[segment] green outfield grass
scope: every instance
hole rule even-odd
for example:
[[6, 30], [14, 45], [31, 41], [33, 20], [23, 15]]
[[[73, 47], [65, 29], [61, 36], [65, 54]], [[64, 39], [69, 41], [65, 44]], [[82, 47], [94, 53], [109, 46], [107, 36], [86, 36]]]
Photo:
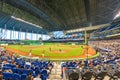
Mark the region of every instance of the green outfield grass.
[[[64, 45], [58, 44], [54, 44], [52, 45], [41, 45], [37, 46], [23, 45], [10, 45], [6, 48], [13, 49], [19, 51], [25, 52], [29, 53], [31, 49], [32, 51], [32, 55], [42, 56], [42, 52], [44, 51], [44, 53], [45, 57], [46, 57], [51, 60], [68, 60], [79, 59], [75, 56], [79, 56], [85, 53], [84, 52], [85, 45]], [[95, 54], [97, 55], [91, 56], [88, 58], [93, 58], [99, 56], [99, 53]], [[81, 59], [86, 59], [84, 58], [78, 58]], [[51, 52], [50, 50], [51, 47]], [[61, 48], [61, 52], [60, 50]]]
[[[83, 53], [83, 49], [84, 48], [80, 47], [84, 45], [48, 45], [34, 46], [22, 45], [24, 46], [18, 45], [11, 45], [7, 47], [10, 48], [18, 50], [25, 52], [28, 52], [28, 54], [30, 50], [32, 50], [32, 54], [39, 55], [41, 56], [44, 49], [45, 52], [45, 56], [50, 56], [59, 57], [57, 56], [61, 57], [74, 56], [78, 56]], [[51, 48], [51, 51], [48, 49]], [[61, 48], [61, 52], [59, 51]]]

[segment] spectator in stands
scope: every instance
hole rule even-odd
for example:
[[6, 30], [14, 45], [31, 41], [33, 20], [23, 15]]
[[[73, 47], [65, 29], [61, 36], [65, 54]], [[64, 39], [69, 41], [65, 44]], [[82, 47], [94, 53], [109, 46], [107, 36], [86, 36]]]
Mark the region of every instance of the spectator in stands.
[[42, 69], [47, 71], [47, 75], [48, 74], [50, 73], [50, 69], [49, 69], [46, 67], [45, 67]]
[[16, 69], [20, 68], [20, 64], [16, 64]]
[[33, 74], [30, 72], [26, 79], [27, 80], [33, 80], [35, 78], [31, 75]]
[[39, 74], [33, 79], [36, 80], [43, 80], [40, 78], [40, 74]]
[[[46, 70], [46, 72], [47, 70], [49, 74], [53, 66], [54, 65], [50, 62], [35, 60], [30, 60], [32, 59], [28, 60], [24, 59], [19, 57], [17, 57], [14, 55], [9, 54], [9, 51], [6, 51], [8, 52], [0, 56], [0, 64], [1, 62], [0, 67], [1, 70], [0, 71], [2, 71], [2, 69], [5, 69], [4, 72], [11, 73], [16, 73], [20, 75], [25, 74], [27, 75], [28, 74], [30, 75], [26, 78], [29, 78], [26, 80], [41, 80], [40, 75], [39, 75], [35, 78], [33, 78], [32, 73], [35, 73], [33, 72], [38, 71], [39, 73], [40, 67], [38, 66], [41, 66], [42, 70], [45, 66]], [[27, 71], [24, 73], [23, 70]], [[2, 76], [5, 77], [3, 74]], [[37, 73], [33, 74], [36, 75], [36, 74]], [[9, 68], [11, 69], [6, 69]], [[15, 79], [10, 79], [13, 80]], [[1, 74], [3, 72], [0, 73]], [[47, 75], [49, 75], [48, 73]], [[1, 77], [1, 75], [0, 76]], [[0, 79], [1, 80], [1, 78]]]
[[6, 59], [2, 61], [2, 63], [1, 67], [2, 67], [6, 64], [8, 64], [8, 62], [6, 60]]
[[52, 67], [49, 63], [48, 67], [48, 71], [51, 72]]
[[66, 70], [66, 66], [64, 65], [62, 68], [62, 72], [61, 76], [63, 77], [63, 72], [67, 71]]
[[[3, 80], [3, 76], [2, 76], [2, 70], [0, 66], [0, 80]], [[1, 65], [0, 65], [1, 66]]]
[[4, 72], [9, 73], [13, 73], [11, 69], [6, 69], [8, 70], [4, 70]]

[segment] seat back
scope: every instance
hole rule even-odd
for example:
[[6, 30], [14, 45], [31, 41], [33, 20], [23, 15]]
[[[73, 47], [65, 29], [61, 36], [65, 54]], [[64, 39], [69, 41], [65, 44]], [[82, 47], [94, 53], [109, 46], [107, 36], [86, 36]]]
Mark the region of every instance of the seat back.
[[47, 70], [42, 70], [41, 74], [46, 75], [47, 74]]
[[78, 80], [79, 78], [79, 74], [75, 72], [71, 73], [69, 76], [69, 80]]
[[105, 75], [106, 77], [107, 72], [100, 72], [100, 73], [96, 75], [96, 78], [104, 79]]
[[15, 73], [14, 75], [13, 73], [13, 79], [16, 80], [21, 80], [21, 75]]
[[8, 73], [4, 72], [2, 74], [4, 79], [6, 80], [11, 79], [13, 78], [13, 74], [12, 73]]
[[120, 71], [116, 71], [113, 75], [114, 76], [116, 76], [120, 78]]
[[26, 80], [27, 76], [27, 74], [22, 74], [21, 76], [21, 80]]
[[47, 76], [41, 75], [41, 79], [43, 80], [47, 80]]
[[87, 72], [82, 75], [82, 79], [86, 79], [85, 80], [89, 79], [90, 80], [92, 77], [93, 73], [91, 72]]

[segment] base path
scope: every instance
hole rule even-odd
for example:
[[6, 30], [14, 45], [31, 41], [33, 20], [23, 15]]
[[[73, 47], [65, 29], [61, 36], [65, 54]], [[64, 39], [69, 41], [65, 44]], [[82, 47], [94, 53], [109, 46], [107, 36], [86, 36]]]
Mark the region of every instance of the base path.
[[[65, 59], [70, 59], [74, 58], [78, 59], [76, 58], [81, 59], [82, 58], [83, 59], [88, 57], [92, 57], [92, 56], [96, 55], [96, 52], [93, 48], [89, 47], [86, 46], [83, 51], [83, 53], [77, 56], [71, 56], [71, 55], [66, 57], [62, 56], [44, 56], [44, 58], [55, 59], [62, 59], [60, 60]], [[20, 55], [28, 57], [29, 55], [29, 53], [27, 52], [25, 52], [18, 50], [10, 48], [7, 48], [6, 50], [11, 53], [13, 53], [19, 55]], [[32, 55], [31, 57], [37, 57], [42, 58], [42, 56], [33, 54]], [[63, 56], [65, 54], [63, 50]], [[59, 51], [57, 54], [61, 54]], [[54, 51], [53, 50], [53, 52], [54, 52]]]

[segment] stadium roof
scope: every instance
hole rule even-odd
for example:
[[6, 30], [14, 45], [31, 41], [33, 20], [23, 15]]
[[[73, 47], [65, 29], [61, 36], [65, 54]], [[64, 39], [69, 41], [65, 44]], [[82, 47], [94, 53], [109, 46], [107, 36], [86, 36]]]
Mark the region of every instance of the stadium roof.
[[[14, 11], [8, 15], [14, 16], [20, 14], [22, 14], [23, 15], [18, 17], [21, 18], [22, 18], [27, 20], [31, 22], [36, 24], [37, 25], [42, 26], [42, 28], [48, 31], [63, 30], [67, 30], [81, 28], [88, 26], [94, 26], [102, 24], [104, 24], [112, 22], [115, 16], [120, 10], [120, 0], [1, 0], [1, 3], [6, 3], [7, 5], [11, 5], [14, 7], [16, 7], [17, 8], [12, 10]], [[23, 13], [25, 13], [28, 12], [31, 16], [24, 15]], [[21, 11], [19, 14], [18, 9], [22, 10]], [[36, 33], [38, 29], [36, 27], [35, 31]], [[32, 18], [32, 16], [35, 16], [35, 18]], [[29, 19], [33, 19], [33, 21]], [[42, 30], [41, 27], [40, 30]], [[22, 28], [25, 29], [27, 28]], [[31, 18], [27, 18], [29, 17]]]

